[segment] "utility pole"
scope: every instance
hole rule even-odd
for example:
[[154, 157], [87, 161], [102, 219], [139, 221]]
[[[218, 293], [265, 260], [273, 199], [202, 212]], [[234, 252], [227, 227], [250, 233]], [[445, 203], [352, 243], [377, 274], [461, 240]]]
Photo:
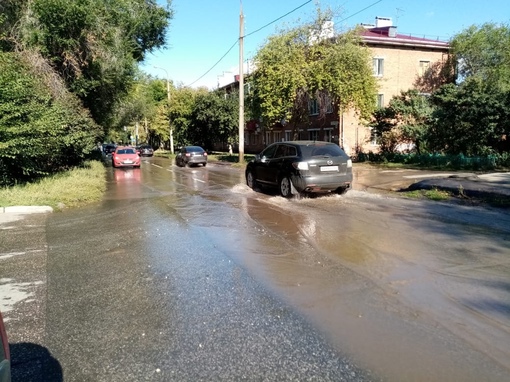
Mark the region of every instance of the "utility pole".
[[244, 19], [242, 7], [242, 2], [241, 0], [240, 15], [240, 25], [239, 48], [239, 150], [239, 163], [244, 165], [244, 65], [243, 50], [244, 28]]
[[173, 129], [170, 118], [170, 101], [171, 97], [170, 92], [170, 87], [169, 76], [167, 70], [163, 68], [154, 66], [154, 68], [159, 69], [164, 71], [166, 75], [167, 98], [168, 108], [169, 129], [170, 149], [172, 154], [174, 154], [173, 133]]

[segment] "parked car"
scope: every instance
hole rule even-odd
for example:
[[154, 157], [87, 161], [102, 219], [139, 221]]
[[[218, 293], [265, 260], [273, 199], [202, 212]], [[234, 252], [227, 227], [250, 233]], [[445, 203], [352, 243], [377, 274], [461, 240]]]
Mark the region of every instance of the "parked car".
[[207, 153], [202, 147], [198, 146], [184, 146], [179, 152], [176, 157], [176, 164], [179, 166], [190, 166], [202, 164], [205, 167], [207, 163]]
[[118, 146], [112, 155], [112, 167], [140, 167], [141, 160], [139, 155], [134, 147], [122, 146]]
[[247, 165], [245, 173], [247, 185], [252, 189], [258, 186], [264, 186], [278, 188], [282, 197], [290, 197], [296, 193], [335, 193], [342, 194], [351, 188], [353, 176], [352, 171], [352, 162], [348, 155], [337, 145], [329, 142], [311, 141], [290, 141], [274, 143], [267, 147], [251, 161]]
[[137, 150], [140, 156], [147, 156], [151, 157], [155, 154], [154, 153], [153, 147], [147, 144], [142, 144], [137, 147]]
[[10, 382], [11, 378], [10, 353], [8, 340], [1, 312], [0, 313], [0, 382]]
[[117, 146], [116, 144], [103, 144], [103, 153], [107, 156], [112, 155], [115, 150]]

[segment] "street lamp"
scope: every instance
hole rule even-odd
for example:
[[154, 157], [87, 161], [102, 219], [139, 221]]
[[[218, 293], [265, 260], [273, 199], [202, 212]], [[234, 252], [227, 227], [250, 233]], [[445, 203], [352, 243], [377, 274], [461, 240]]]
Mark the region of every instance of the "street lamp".
[[168, 108], [169, 115], [168, 116], [169, 120], [170, 144], [171, 153], [174, 154], [173, 134], [173, 130], [170, 118], [170, 87], [169, 76], [167, 70], [163, 68], [155, 66], [153, 66], [155, 69], [159, 69], [164, 71], [166, 75], [167, 94]]

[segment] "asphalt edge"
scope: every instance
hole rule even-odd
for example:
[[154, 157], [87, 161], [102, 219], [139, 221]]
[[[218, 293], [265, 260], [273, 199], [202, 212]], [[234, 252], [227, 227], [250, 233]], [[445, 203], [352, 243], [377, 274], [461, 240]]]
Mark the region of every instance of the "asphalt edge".
[[42, 213], [49, 213], [53, 212], [53, 208], [49, 206], [8, 206], [4, 207], [0, 207], [0, 213], [14, 213], [21, 214]]

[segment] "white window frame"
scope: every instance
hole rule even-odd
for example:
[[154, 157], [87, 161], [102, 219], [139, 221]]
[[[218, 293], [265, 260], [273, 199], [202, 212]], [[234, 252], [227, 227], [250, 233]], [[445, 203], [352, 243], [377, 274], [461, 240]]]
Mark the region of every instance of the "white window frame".
[[384, 107], [384, 94], [380, 93], [376, 95], [376, 105], [379, 109], [380, 108]]
[[292, 130], [285, 130], [284, 135], [284, 141], [292, 141]]
[[374, 57], [373, 60], [373, 75], [378, 77], [382, 77], [384, 74], [384, 58], [380, 57]]
[[429, 60], [420, 60], [419, 63], [419, 75], [422, 76], [428, 71], [431, 66], [431, 61]]

